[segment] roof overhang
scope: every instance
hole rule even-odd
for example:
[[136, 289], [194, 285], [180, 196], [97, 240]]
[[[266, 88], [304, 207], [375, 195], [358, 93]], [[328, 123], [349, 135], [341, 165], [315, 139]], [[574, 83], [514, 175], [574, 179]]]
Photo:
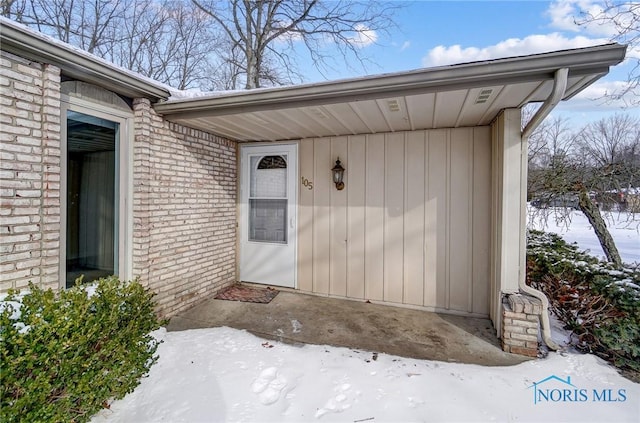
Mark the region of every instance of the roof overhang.
[[22, 25], [8, 19], [0, 17], [0, 43], [2, 50], [12, 53], [33, 61], [52, 64], [59, 67], [63, 75], [68, 77], [97, 85], [127, 97], [134, 98], [139, 97], [148, 98], [154, 101], [167, 98], [171, 95], [167, 87], [161, 84], [114, 65], [93, 55], [30, 29]]
[[567, 86], [562, 96], [563, 101], [569, 99], [609, 72], [609, 68], [621, 62], [625, 58], [626, 47], [615, 43], [593, 47], [424, 69], [406, 72], [311, 84], [221, 93], [187, 99], [173, 99], [155, 104], [154, 108], [168, 120], [240, 141], [266, 141], [437, 128], [488, 125], [501, 109], [521, 107], [527, 103], [545, 101], [551, 94], [557, 69], [568, 68]]
[[64, 76], [94, 84], [130, 98], [143, 97], [155, 101], [154, 108], [168, 120], [238, 141], [268, 141], [439, 128], [489, 125], [501, 109], [521, 107], [527, 103], [547, 101], [554, 89], [554, 77], [559, 69], [567, 69], [566, 88], [560, 97], [564, 100], [569, 99], [609, 72], [610, 67], [620, 63], [625, 58], [626, 46], [613, 44], [525, 56], [422, 69], [406, 72], [310, 84], [231, 92], [219, 92], [192, 98], [178, 98], [166, 100], [171, 94], [171, 87], [119, 67], [93, 55], [30, 29], [0, 16], [0, 42], [2, 49], [28, 59], [58, 66]]

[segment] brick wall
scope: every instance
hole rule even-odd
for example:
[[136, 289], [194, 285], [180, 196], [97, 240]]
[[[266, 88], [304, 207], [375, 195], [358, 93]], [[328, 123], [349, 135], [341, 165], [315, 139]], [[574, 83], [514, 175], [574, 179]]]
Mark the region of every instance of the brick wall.
[[[169, 317], [236, 281], [236, 143], [199, 131], [166, 122], [153, 110], [147, 99], [134, 100], [133, 247], [133, 275], [157, 292], [158, 310], [162, 315]], [[24, 288], [30, 280], [44, 287], [59, 288], [60, 224], [60, 70], [53, 66], [32, 62], [2, 51], [0, 73], [0, 222], [0, 292], [12, 288]]]
[[507, 352], [533, 357], [537, 357], [538, 347], [539, 322], [542, 309], [541, 300], [527, 295], [519, 294], [510, 294], [503, 299], [502, 306], [502, 342], [503, 350]]
[[58, 288], [60, 220], [60, 70], [54, 66], [31, 62], [3, 51], [0, 56], [0, 125], [2, 129], [0, 133], [0, 292], [12, 288], [23, 288], [31, 281], [43, 287]]
[[136, 99], [134, 103], [135, 123], [134, 162], [134, 194], [133, 273], [156, 292], [161, 315], [170, 316], [193, 305], [222, 288], [236, 281], [236, 143], [200, 131], [163, 121], [152, 108], [147, 99]]

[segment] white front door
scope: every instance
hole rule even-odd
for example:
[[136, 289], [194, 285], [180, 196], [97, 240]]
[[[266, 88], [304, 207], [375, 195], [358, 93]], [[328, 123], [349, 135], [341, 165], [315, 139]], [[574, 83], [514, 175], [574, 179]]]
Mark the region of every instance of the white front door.
[[297, 173], [297, 145], [293, 144], [259, 145], [241, 146], [240, 203], [240, 280], [244, 281], [295, 288], [296, 284], [296, 235]]

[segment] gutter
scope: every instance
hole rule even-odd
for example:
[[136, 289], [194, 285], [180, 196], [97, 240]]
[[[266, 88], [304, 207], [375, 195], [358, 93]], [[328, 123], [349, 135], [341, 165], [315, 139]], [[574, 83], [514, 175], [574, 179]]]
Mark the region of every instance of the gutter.
[[148, 98], [153, 102], [168, 98], [171, 94], [168, 87], [160, 83], [110, 63], [103, 59], [55, 39], [39, 33], [9, 19], [0, 17], [0, 43], [2, 50], [22, 57], [28, 60], [55, 65], [60, 68], [63, 75], [99, 86], [124, 96], [132, 98]]
[[[528, 123], [522, 132], [523, 153], [521, 166], [522, 172], [521, 183], [526, 185], [527, 181], [527, 169], [528, 163], [527, 150], [528, 139], [532, 133], [552, 111], [562, 99], [566, 91], [568, 76], [568, 68], [560, 68], [555, 72], [554, 81], [552, 92]], [[562, 348], [552, 340], [549, 316], [549, 301], [544, 293], [531, 287], [526, 284], [526, 276], [519, 278], [518, 284], [521, 291], [534, 297], [540, 300], [542, 305], [541, 319], [542, 335], [543, 340], [550, 349], [556, 351]], [[521, 189], [522, 197], [521, 202], [522, 206], [521, 215], [521, 228], [526, 228], [526, 186]], [[524, 263], [521, 265], [524, 273], [526, 270], [526, 233], [521, 234], [521, 251], [525, 251]]]

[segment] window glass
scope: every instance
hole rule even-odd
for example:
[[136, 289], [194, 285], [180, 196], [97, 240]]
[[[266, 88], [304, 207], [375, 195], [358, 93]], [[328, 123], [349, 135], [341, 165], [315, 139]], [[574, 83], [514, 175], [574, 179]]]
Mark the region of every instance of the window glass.
[[118, 274], [118, 229], [118, 184], [116, 155], [120, 124], [74, 111], [67, 111], [67, 193], [66, 224], [66, 287], [73, 286], [77, 277], [84, 275], [83, 282], [90, 282], [101, 277]]
[[249, 241], [287, 243], [287, 207], [288, 203], [287, 196], [287, 167], [286, 156], [252, 156], [250, 160], [250, 185], [249, 208]]

